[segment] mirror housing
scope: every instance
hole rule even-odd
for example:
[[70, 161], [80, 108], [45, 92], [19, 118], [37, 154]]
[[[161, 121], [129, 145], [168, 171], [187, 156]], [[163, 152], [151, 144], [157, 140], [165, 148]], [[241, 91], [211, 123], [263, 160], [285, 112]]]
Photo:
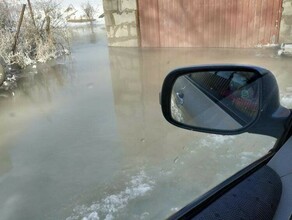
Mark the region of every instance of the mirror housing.
[[[279, 91], [277, 83], [275, 78], [271, 72], [263, 68], [254, 66], [234, 65], [207, 65], [205, 66], [197, 66], [180, 68], [172, 71], [167, 76], [164, 81], [161, 94], [161, 105], [163, 114], [167, 121], [174, 125], [182, 128], [201, 132], [225, 135], [231, 135], [240, 134], [246, 132], [266, 135], [278, 138], [284, 132], [286, 119], [290, 116], [290, 110], [280, 105]], [[250, 85], [253, 85], [256, 89], [257, 100], [252, 108], [253, 112], [249, 111], [249, 118], [241, 121], [239, 115], [245, 116], [248, 108], [246, 101], [243, 107], [238, 107], [236, 100], [243, 97]], [[180, 108], [184, 108], [184, 110], [192, 113], [187, 115], [196, 120], [178, 120], [173, 114], [173, 107], [174, 103]], [[226, 94], [227, 89], [224, 89], [222, 83], [213, 79], [214, 76], [229, 79], [228, 88], [238, 85], [233, 91], [232, 95], [222, 95], [216, 96], [216, 91], [220, 91], [220, 94]], [[194, 88], [192, 92], [188, 92], [188, 96], [193, 93], [193, 98], [186, 99], [185, 94], [180, 91], [187, 88]], [[202, 76], [207, 77], [209, 82], [213, 80], [217, 85], [215, 89], [200, 78]], [[222, 123], [206, 122], [211, 121], [210, 116], [214, 116], [213, 121], [217, 121], [222, 118], [229, 123]], [[190, 83], [191, 87], [183, 86]], [[205, 114], [200, 113], [206, 109]], [[187, 99], [190, 105], [187, 106]], [[213, 108], [211, 113], [210, 108]]]

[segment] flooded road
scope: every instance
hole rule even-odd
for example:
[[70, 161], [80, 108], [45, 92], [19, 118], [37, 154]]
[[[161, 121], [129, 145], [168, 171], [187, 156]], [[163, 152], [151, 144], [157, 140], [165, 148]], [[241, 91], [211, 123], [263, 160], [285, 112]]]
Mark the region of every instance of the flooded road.
[[161, 113], [158, 97], [162, 82], [167, 72], [178, 66], [209, 63], [236, 63], [260, 65], [274, 72], [279, 83], [283, 104], [292, 108], [292, 65], [291, 58], [278, 57], [276, 51], [268, 49], [247, 50], [217, 49], [150, 49], [128, 48], [108, 48], [104, 31], [99, 27], [94, 34], [82, 29], [75, 36], [72, 47], [72, 56], [28, 68], [18, 82], [16, 89], [1, 98], [0, 123], [0, 214], [2, 220], [43, 219], [91, 219], [163, 219], [179, 209], [207, 190], [266, 153], [273, 146], [275, 139], [263, 136], [247, 134], [226, 137], [197, 133], [177, 128], [167, 123]]

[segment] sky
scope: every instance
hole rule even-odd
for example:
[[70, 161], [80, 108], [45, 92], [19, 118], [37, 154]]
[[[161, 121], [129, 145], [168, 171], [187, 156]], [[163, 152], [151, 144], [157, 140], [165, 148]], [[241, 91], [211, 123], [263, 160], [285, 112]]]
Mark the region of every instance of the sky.
[[[95, 8], [97, 15], [98, 16], [102, 14], [103, 14], [103, 0], [52, 0], [58, 3], [61, 3], [63, 9], [65, 9], [70, 5], [72, 4], [76, 10], [77, 9], [79, 11], [83, 11], [79, 9], [81, 9], [81, 5], [88, 2]], [[27, 0], [7, 0], [11, 2], [13, 1], [16, 3], [27, 4]], [[31, 0], [32, 5], [34, 4], [35, 0]]]
[[[81, 4], [89, 2], [94, 8], [96, 13], [95, 16], [98, 22], [104, 24], [104, 18], [98, 18], [99, 16], [103, 14], [103, 0], [52, 0], [58, 3], [61, 3], [61, 6], [63, 10], [67, 9], [68, 6], [72, 4], [77, 11], [77, 13], [75, 13], [75, 17], [79, 17], [83, 15], [84, 15], [84, 11], [81, 8]], [[23, 4], [27, 4], [27, 0], [8, 0], [9, 3]], [[37, 1], [35, 0], [31, 0], [32, 5]]]
[[62, 0], [57, 2], [62, 2], [62, 5], [66, 6], [71, 4], [78, 7], [79, 6], [83, 3], [87, 3], [88, 2], [94, 6], [101, 5], [102, 5], [102, 0]]
[[60, 1], [55, 1], [58, 2], [62, 2], [62, 7], [66, 8], [67, 7], [72, 4], [76, 9], [79, 9], [83, 3], [85, 3], [89, 2], [97, 11], [96, 11], [98, 15], [101, 15], [103, 12], [103, 6], [102, 1], [104, 0], [62, 0]]
[[[62, 7], [67, 8], [68, 6], [72, 4], [78, 11], [76, 14], [77, 17], [82, 14], [84, 14], [83, 11], [84, 10], [80, 10], [82, 4], [85, 3], [89, 2], [95, 9], [96, 11], [96, 15], [98, 16], [102, 14], [103, 14], [103, 3], [102, 5], [103, 0], [63, 0], [59, 1], [55, 1], [58, 2], [62, 2]], [[102, 18], [103, 19], [98, 19], [99, 22], [104, 23], [104, 19]]]
[[[62, 3], [63, 6], [66, 7], [71, 4], [75, 6], [73, 7], [81, 7], [79, 6], [83, 3], [87, 3], [88, 2], [94, 6], [94, 7], [101, 6], [102, 6], [102, 1], [104, 0], [55, 0], [55, 2], [58, 2]], [[25, 0], [18, 0], [18, 2], [23, 3], [27, 3], [27, 1]], [[34, 2], [34, 0], [31, 0], [32, 5]], [[17, 3], [17, 0], [16, 1]]]

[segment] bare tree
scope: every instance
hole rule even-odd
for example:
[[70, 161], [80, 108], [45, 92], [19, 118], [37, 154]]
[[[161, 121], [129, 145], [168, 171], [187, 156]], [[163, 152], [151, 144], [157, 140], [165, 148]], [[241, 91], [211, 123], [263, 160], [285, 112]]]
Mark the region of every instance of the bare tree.
[[95, 12], [96, 12], [94, 8], [89, 2], [89, 1], [86, 3], [81, 5], [82, 8], [85, 14], [88, 19], [93, 20], [94, 18]]

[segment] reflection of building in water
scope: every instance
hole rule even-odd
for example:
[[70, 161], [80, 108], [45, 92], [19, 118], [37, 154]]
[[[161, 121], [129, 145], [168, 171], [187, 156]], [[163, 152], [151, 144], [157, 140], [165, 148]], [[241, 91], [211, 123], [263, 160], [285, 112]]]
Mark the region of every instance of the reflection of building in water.
[[159, 102], [159, 94], [164, 77], [169, 69], [164, 52], [141, 50], [134, 48], [110, 48], [109, 52], [111, 63], [111, 74], [113, 86], [114, 100], [115, 110], [118, 130], [124, 147], [129, 155], [135, 155], [143, 164], [143, 160], [151, 159], [159, 163], [161, 159], [170, 153], [175, 152], [170, 149], [182, 147], [182, 143], [194, 138], [194, 134], [191, 135], [182, 130], [168, 124], [165, 120], [161, 112], [161, 108]]
[[112, 48], [110, 51], [111, 68], [115, 107], [118, 122], [122, 136], [126, 136], [131, 139], [136, 141], [144, 138], [145, 129], [144, 125], [145, 119], [145, 109], [143, 108], [144, 102], [141, 74], [140, 63], [140, 56], [137, 50], [133, 49], [128, 50], [116, 48]]

